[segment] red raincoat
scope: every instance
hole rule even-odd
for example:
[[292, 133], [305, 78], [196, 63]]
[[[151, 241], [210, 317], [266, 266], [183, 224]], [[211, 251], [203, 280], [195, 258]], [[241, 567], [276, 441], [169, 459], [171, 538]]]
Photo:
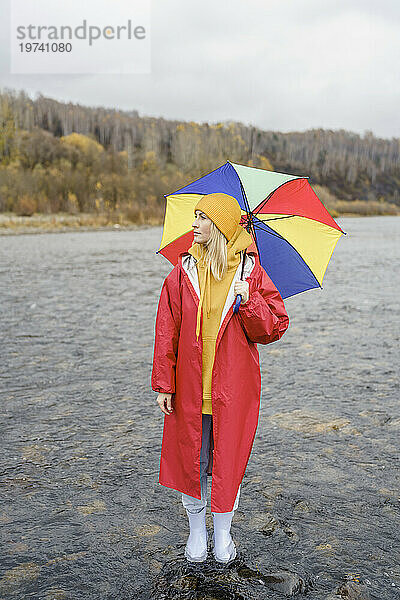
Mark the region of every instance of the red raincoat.
[[[210, 462], [212, 466], [211, 512], [227, 512], [231, 511], [250, 456], [258, 423], [261, 389], [261, 377], [257, 344], [266, 344], [279, 340], [289, 326], [289, 320], [281, 295], [261, 265], [256, 253], [246, 252], [243, 279], [249, 282], [249, 300], [241, 305], [237, 314], [232, 314], [236, 297], [233, 290], [235, 281], [240, 279], [242, 260], [238, 267], [229, 290], [222, 314], [217, 338], [212, 378], [212, 414], [214, 446]], [[164, 280], [159, 301], [155, 327], [155, 338], [151, 387], [156, 392], [172, 393], [173, 413], [164, 416], [164, 421], [159, 478], [159, 483], [201, 500], [200, 469], [200, 456], [202, 437], [202, 336], [196, 341], [196, 321], [200, 292], [195, 258], [189, 253], [181, 253], [177, 264]]]

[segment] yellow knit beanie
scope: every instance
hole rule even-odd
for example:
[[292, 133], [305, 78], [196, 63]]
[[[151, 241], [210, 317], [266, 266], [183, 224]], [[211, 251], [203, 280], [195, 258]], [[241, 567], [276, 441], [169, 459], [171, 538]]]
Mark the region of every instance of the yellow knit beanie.
[[211, 193], [203, 196], [196, 205], [194, 210], [200, 210], [206, 214], [214, 223], [220, 231], [224, 234], [228, 241], [232, 238], [241, 220], [241, 208], [236, 198], [224, 193]]

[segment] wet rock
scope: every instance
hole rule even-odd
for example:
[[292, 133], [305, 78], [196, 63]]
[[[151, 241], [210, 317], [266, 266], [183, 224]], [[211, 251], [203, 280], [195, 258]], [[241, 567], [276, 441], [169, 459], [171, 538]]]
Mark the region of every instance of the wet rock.
[[69, 596], [67, 592], [61, 589], [56, 588], [52, 588], [46, 591], [45, 593], [44, 600], [64, 600], [68, 599]]
[[316, 550], [324, 551], [323, 552], [323, 553], [329, 556], [330, 555], [334, 555], [336, 550], [335, 549], [330, 543], [321, 543], [323, 544], [319, 544], [316, 546]]
[[303, 594], [308, 592], [313, 587], [313, 578], [304, 579], [297, 574], [288, 570], [278, 570], [265, 574], [264, 574], [259, 571], [255, 571], [245, 566], [244, 566], [237, 570], [240, 576], [247, 579], [251, 578], [255, 579], [272, 590], [283, 593], [287, 596], [291, 596], [302, 593]]
[[37, 444], [27, 445], [22, 448], [22, 455], [24, 460], [28, 460], [34, 463], [40, 463], [44, 462], [45, 458], [42, 452], [47, 452], [47, 448], [44, 447]]
[[74, 561], [87, 555], [89, 553], [86, 551], [82, 551], [80, 552], [72, 553], [68, 554], [64, 554], [48, 560], [45, 564], [46, 566], [55, 564], [66, 561]]
[[21, 542], [16, 542], [14, 543], [10, 543], [9, 546], [9, 551], [12, 553], [23, 553], [27, 551], [29, 547], [28, 548], [28, 544]]
[[336, 592], [336, 597], [338, 596], [347, 600], [370, 600], [370, 596], [368, 588], [363, 584], [358, 583], [349, 581], [339, 586]]
[[180, 577], [172, 582], [172, 586], [177, 589], [182, 590], [197, 590], [199, 583], [199, 577], [192, 574], [185, 574]]
[[293, 430], [305, 433], [324, 433], [328, 431], [343, 429], [349, 426], [350, 421], [343, 417], [336, 417], [332, 416], [328, 418], [326, 414], [304, 409], [296, 409], [292, 411], [277, 413], [271, 415], [270, 420], [285, 429]]
[[258, 515], [253, 515], [248, 526], [252, 529], [257, 529], [266, 536], [272, 536], [275, 531], [280, 528], [279, 519], [275, 518], [273, 514], [269, 513]]
[[261, 533], [266, 536], [272, 536], [275, 531], [279, 528], [279, 522], [274, 518], [272, 516], [260, 530]]
[[6, 593], [10, 593], [21, 585], [25, 585], [35, 580], [39, 575], [41, 568], [38, 564], [31, 562], [23, 563], [11, 569], [6, 571], [0, 581], [0, 593], [4, 594]]
[[225, 565], [216, 562], [209, 556], [206, 562], [195, 564], [181, 561], [177, 564], [166, 564], [162, 569], [154, 590], [152, 597], [180, 599], [184, 595], [178, 595], [192, 591], [196, 592], [196, 596], [186, 595], [184, 597], [208, 599], [229, 600], [243, 600], [249, 598], [269, 598], [270, 591], [276, 591], [288, 597], [300, 594], [305, 594], [313, 588], [314, 578], [310, 577], [301, 577], [297, 573], [284, 569], [279, 569], [266, 573], [248, 566], [240, 555], [232, 563]]
[[267, 537], [271, 536], [279, 530], [289, 538], [293, 540], [297, 540], [299, 539], [298, 535], [284, 520], [276, 518], [272, 513], [266, 513], [261, 515], [255, 515], [251, 518], [250, 525], [251, 529], [255, 529]]
[[153, 536], [157, 534], [161, 529], [162, 528], [158, 525], [154, 524], [151, 524], [147, 525], [143, 525], [139, 527], [136, 529], [136, 533], [140, 536]]
[[91, 504], [87, 505], [85, 505], [77, 506], [77, 510], [81, 513], [85, 515], [88, 515], [97, 512], [102, 512], [106, 510], [106, 506], [104, 501], [100, 500], [94, 500]]
[[294, 511], [309, 512], [311, 510], [309, 502], [308, 502], [304, 500], [299, 500], [294, 503]]
[[369, 418], [375, 425], [383, 426], [391, 421], [391, 417], [386, 411], [380, 410], [374, 410], [369, 409], [358, 412], [360, 416]]

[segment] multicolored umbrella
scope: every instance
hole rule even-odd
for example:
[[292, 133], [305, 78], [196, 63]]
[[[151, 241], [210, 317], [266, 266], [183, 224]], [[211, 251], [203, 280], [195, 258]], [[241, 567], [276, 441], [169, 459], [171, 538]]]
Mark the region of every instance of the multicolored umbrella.
[[193, 233], [194, 207], [204, 194], [222, 192], [236, 197], [242, 210], [241, 224], [252, 235], [254, 243], [246, 251], [255, 250], [263, 267], [284, 299], [312, 288], [320, 287], [334, 249], [341, 235], [345, 234], [330, 215], [309, 184], [308, 177], [280, 173], [233, 163], [228, 160], [224, 165], [175, 192], [164, 196], [167, 201], [163, 233], [158, 253], [164, 255], [174, 266], [181, 252], [186, 251], [193, 244]]

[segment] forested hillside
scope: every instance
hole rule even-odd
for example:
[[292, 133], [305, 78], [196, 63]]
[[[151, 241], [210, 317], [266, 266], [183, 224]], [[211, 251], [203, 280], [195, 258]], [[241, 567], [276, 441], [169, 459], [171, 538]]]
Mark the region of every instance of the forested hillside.
[[145, 222], [150, 218], [162, 219], [165, 201], [163, 195], [171, 192], [229, 160], [276, 171], [309, 176], [314, 189], [331, 212], [337, 214], [346, 206], [358, 207], [358, 212], [396, 212], [396, 207], [387, 206], [392, 203], [400, 207], [400, 142], [399, 138], [381, 139], [368, 132], [361, 136], [352, 132], [314, 129], [303, 132], [282, 133], [262, 130], [231, 121], [216, 124], [185, 122], [140, 116], [137, 111], [122, 111], [61, 102], [41, 96], [32, 101], [25, 93], [5, 89], [0, 95], [0, 211], [12, 211], [19, 214], [121, 210], [129, 213], [131, 220]]

